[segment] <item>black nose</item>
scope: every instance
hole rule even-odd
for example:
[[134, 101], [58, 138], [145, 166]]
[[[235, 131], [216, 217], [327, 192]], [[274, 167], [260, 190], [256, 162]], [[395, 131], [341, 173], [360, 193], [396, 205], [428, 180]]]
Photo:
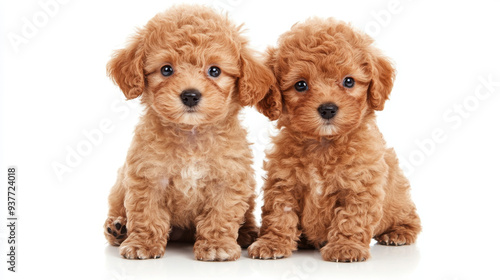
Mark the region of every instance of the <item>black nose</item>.
[[198, 90], [194, 89], [189, 89], [182, 91], [180, 97], [184, 105], [191, 107], [196, 106], [199, 102], [201, 98], [201, 94]]
[[336, 114], [338, 110], [338, 108], [335, 104], [331, 103], [325, 103], [327, 104], [323, 104], [318, 107], [318, 111], [320, 115], [323, 119], [328, 119], [326, 120], [333, 118]]

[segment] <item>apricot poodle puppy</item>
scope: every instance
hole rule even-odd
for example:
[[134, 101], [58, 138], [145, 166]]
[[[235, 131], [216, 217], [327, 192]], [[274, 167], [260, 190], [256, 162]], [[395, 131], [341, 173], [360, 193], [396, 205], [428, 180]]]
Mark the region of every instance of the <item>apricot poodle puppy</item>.
[[124, 165], [118, 172], [118, 177], [109, 197], [109, 212], [104, 227], [106, 237], [110, 244], [120, 246], [120, 253], [124, 258], [135, 259], [159, 258], [164, 254], [170, 233], [175, 230], [179, 238], [186, 239], [195, 238], [194, 253], [196, 259], [207, 261], [235, 260], [241, 256], [241, 246], [248, 246], [257, 236], [258, 230], [253, 215], [255, 192], [254, 173], [252, 169], [252, 155], [246, 137], [246, 132], [239, 123], [238, 114], [242, 106], [253, 105], [263, 98], [275, 80], [273, 73], [262, 63], [256, 60], [247, 46], [247, 40], [241, 36], [240, 27], [235, 26], [227, 18], [203, 6], [177, 6], [151, 19], [144, 28], [140, 29], [126, 48], [117, 51], [108, 65], [108, 73], [128, 99], [140, 97], [145, 109], [137, 128]]
[[392, 88], [395, 71], [389, 60], [371, 45], [373, 41], [370, 37], [355, 30], [347, 24], [331, 19], [314, 18], [295, 25], [279, 38], [278, 47], [268, 49], [268, 65], [274, 72], [278, 83], [258, 105], [259, 110], [271, 119], [278, 119], [279, 134], [273, 138], [274, 147], [267, 154], [267, 161], [264, 166], [267, 174], [264, 190], [264, 205], [262, 209], [262, 224], [258, 240], [249, 247], [249, 255], [253, 258], [270, 259], [290, 256], [297, 246], [299, 240], [320, 249], [323, 259], [328, 261], [345, 262], [364, 261], [370, 257], [369, 247], [372, 236], [383, 245], [401, 245], [414, 243], [421, 229], [420, 221], [410, 197], [410, 185], [399, 167], [394, 150], [388, 148], [376, 125], [375, 110], [382, 110]]

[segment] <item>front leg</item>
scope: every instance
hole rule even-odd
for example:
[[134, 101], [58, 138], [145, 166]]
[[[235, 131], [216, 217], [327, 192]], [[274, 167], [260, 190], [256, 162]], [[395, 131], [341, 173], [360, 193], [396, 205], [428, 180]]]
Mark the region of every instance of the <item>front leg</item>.
[[[253, 190], [248, 187], [249, 183], [241, 183], [235, 184], [227, 183], [224, 185], [219, 183], [210, 193], [203, 211], [195, 220], [196, 228], [196, 239], [193, 250], [196, 259], [203, 261], [232, 261], [238, 259], [241, 254], [241, 248], [237, 242], [239, 227], [244, 223], [245, 215], [250, 206], [248, 201], [253, 195]], [[233, 188], [224, 186], [234, 186]]]
[[370, 256], [369, 247], [374, 231], [382, 216], [382, 210], [383, 192], [381, 186], [373, 185], [368, 187], [363, 191], [357, 192], [352, 189], [346, 189], [333, 194], [332, 197], [336, 202], [337, 207], [333, 209], [335, 216], [329, 229], [327, 240], [327, 244], [321, 249], [321, 253], [324, 260], [339, 262], [354, 262], [367, 260]]
[[299, 208], [297, 198], [293, 195], [300, 192], [294, 190], [294, 184], [289, 180], [277, 180], [274, 182], [266, 181], [264, 188], [264, 205], [262, 208], [262, 226], [260, 232], [260, 237], [248, 249], [248, 253], [251, 258], [268, 259], [276, 259], [290, 256], [293, 251], [297, 250], [297, 242], [301, 233], [298, 229], [299, 219], [298, 214]]
[[120, 246], [120, 254], [124, 257], [130, 259], [138, 259], [159, 258], [164, 254], [170, 229], [170, 216], [165, 205], [162, 202], [163, 195], [157, 184], [143, 177], [139, 177], [134, 174], [127, 174], [127, 190], [125, 198], [125, 204], [127, 220], [127, 225], [128, 237]]

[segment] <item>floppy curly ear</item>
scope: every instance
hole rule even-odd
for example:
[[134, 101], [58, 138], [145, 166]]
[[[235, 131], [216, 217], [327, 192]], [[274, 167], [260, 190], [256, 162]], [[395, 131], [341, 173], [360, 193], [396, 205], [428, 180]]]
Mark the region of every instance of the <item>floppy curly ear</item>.
[[391, 63], [389, 59], [378, 53], [378, 51], [373, 51], [371, 61], [371, 80], [368, 89], [368, 102], [373, 109], [381, 111], [384, 107], [385, 101], [388, 99], [393, 86], [393, 82], [395, 77], [395, 70]]
[[[281, 92], [277, 81], [275, 79], [275, 83], [271, 85], [268, 91], [264, 97], [261, 101], [257, 103], [257, 110], [266, 116], [271, 120], [275, 120], [279, 118], [281, 114], [283, 109], [283, 105]], [[267, 53], [266, 66], [271, 70], [275, 76], [277, 61], [276, 55], [277, 49], [275, 48], [268, 48]]]
[[243, 106], [254, 106], [263, 98], [268, 91], [271, 85], [275, 83], [275, 78], [271, 71], [260, 62], [254, 58], [248, 49], [244, 48], [243, 49], [240, 56], [241, 70], [241, 75], [238, 81], [239, 97], [240, 104]]
[[139, 32], [133, 39], [132, 41], [126, 48], [115, 51], [112, 58], [107, 65], [107, 71], [108, 75], [120, 88], [126, 97], [128, 99], [132, 99], [141, 95], [145, 87], [144, 72], [144, 63], [143, 61], [144, 57], [143, 42], [141, 33]]

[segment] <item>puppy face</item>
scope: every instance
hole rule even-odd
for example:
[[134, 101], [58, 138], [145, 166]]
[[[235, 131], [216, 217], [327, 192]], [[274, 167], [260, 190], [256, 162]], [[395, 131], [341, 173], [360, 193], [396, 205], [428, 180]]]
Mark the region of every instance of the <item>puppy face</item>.
[[258, 109], [272, 119], [279, 116], [279, 124], [310, 137], [332, 137], [345, 134], [359, 126], [365, 116], [374, 110], [381, 110], [391, 90], [394, 71], [389, 61], [382, 56], [371, 46], [372, 40], [366, 35], [354, 31], [350, 26], [332, 19], [325, 20], [311, 19], [303, 23], [295, 25], [290, 31], [282, 35], [277, 48], [268, 49], [268, 65], [275, 73], [278, 85], [258, 104]]
[[276, 82], [271, 71], [254, 59], [246, 47], [247, 41], [241, 37], [239, 28], [235, 26], [226, 18], [205, 7], [197, 6], [178, 6], [160, 14], [149, 21], [145, 28], [141, 29], [127, 48], [118, 51], [108, 65], [108, 73], [120, 87], [128, 99], [135, 98], [142, 94], [142, 101], [153, 109], [159, 117], [166, 121], [180, 124], [197, 125], [221, 121], [231, 113], [246, 105], [253, 105], [264, 97], [270, 86]]
[[233, 94], [236, 90], [236, 82], [240, 73], [239, 66], [239, 58], [235, 52], [224, 48], [224, 44], [218, 45], [212, 42], [222, 40], [209, 35], [200, 35], [201, 44], [187, 44], [182, 38], [177, 42], [171, 39], [167, 41], [176, 45], [177, 51], [167, 51], [160, 49], [156, 49], [146, 58], [145, 67], [147, 86], [147, 101], [156, 112], [163, 118], [171, 122], [195, 125], [210, 122], [218, 121], [226, 116], [231, 109], [231, 105], [238, 101], [238, 96]]

